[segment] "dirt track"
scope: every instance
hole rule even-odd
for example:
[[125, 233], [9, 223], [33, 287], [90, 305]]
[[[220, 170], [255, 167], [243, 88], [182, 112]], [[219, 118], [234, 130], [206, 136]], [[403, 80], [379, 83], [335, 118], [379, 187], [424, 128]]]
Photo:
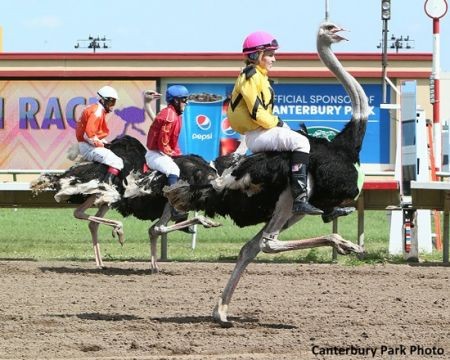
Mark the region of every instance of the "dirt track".
[[[92, 263], [0, 261], [0, 359], [17, 359], [271, 359], [353, 359], [374, 358], [393, 359], [424, 359], [426, 353], [445, 353], [431, 358], [450, 359], [450, 267], [434, 267], [399, 265], [348, 267], [337, 265], [277, 264], [250, 264], [235, 293], [228, 313], [235, 326], [229, 329], [222, 329], [212, 322], [211, 313], [234, 264], [184, 263], [162, 263], [162, 274], [150, 275], [147, 263], [109, 263], [110, 268], [103, 271], [96, 270]], [[390, 347], [397, 347], [398, 356], [389, 356]], [[352, 351], [366, 351], [366, 355], [349, 356]], [[324, 350], [336, 355], [320, 355]]]

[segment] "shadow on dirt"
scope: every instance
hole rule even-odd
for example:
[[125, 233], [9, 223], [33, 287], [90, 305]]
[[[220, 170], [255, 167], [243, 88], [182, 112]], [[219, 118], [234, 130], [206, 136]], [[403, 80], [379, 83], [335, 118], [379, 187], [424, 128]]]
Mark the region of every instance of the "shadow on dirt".
[[[154, 317], [149, 319], [151, 320], [163, 323], [188, 324], [211, 323], [215, 323], [212, 316], [180, 316], [178, 317]], [[273, 329], [295, 329], [298, 327], [292, 325], [284, 324], [280, 324], [260, 323], [258, 319], [254, 318], [244, 317], [229, 317], [229, 320], [234, 323], [239, 323], [243, 325], [248, 325], [251, 327], [261, 327]]]
[[98, 321], [124, 321], [143, 320], [143, 318], [134, 315], [120, 314], [112, 314], [90, 313], [82, 313], [78, 314], [51, 314], [46, 316], [61, 318], [71, 318], [75, 317], [79, 319], [85, 320]]
[[[87, 268], [71, 267], [64, 266], [60, 267], [38, 267], [43, 272], [49, 272], [61, 274], [96, 274], [108, 276], [119, 276], [142, 275], [154, 275], [150, 269], [144, 269], [122, 268], [106, 267], [101, 269], [95, 268]], [[158, 273], [166, 276], [177, 275], [171, 272], [162, 270]]]

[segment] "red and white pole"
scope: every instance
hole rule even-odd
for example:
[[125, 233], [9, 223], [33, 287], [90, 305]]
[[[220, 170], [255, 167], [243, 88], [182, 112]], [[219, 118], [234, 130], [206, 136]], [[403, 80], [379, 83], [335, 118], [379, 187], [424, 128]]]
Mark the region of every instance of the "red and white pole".
[[433, 52], [432, 75], [432, 79], [434, 87], [434, 96], [432, 97], [433, 111], [433, 137], [435, 160], [435, 166], [436, 171], [440, 171], [442, 167], [442, 126], [440, 120], [440, 19], [447, 13], [448, 7], [447, 0], [425, 0], [424, 9], [426, 13], [433, 21]]
[[433, 137], [434, 143], [435, 163], [436, 171], [440, 171], [442, 167], [442, 125], [440, 119], [440, 18], [433, 18], [433, 55], [432, 70], [434, 85], [433, 121]]

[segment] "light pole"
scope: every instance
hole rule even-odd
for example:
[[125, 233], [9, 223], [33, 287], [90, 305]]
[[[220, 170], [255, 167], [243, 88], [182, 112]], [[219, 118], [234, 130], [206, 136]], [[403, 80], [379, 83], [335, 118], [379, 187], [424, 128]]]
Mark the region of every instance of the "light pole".
[[[79, 48], [84, 48], [93, 49], [94, 54], [95, 53], [97, 48], [98, 49], [107, 49], [111, 47], [111, 46], [106, 44], [112, 40], [108, 39], [104, 36], [101, 38], [98, 36], [93, 38], [90, 34], [88, 38], [89, 39], [83, 39], [77, 40], [77, 44], [74, 45], [74, 48], [78, 49]], [[82, 42], [81, 46], [80, 42]]]
[[325, 21], [328, 21], [329, 19], [329, 7], [328, 0], [325, 0]]
[[391, 5], [390, 0], [381, 0], [381, 18], [383, 22], [382, 39], [382, 45], [381, 43], [382, 51], [382, 103], [385, 104], [387, 103], [387, 80], [386, 82], [387, 74], [387, 49], [388, 21], [391, 16]]
[[430, 88], [435, 91], [430, 91], [430, 101], [433, 106], [433, 138], [435, 157], [435, 164], [434, 164], [436, 171], [440, 171], [442, 163], [442, 130], [440, 120], [440, 19], [447, 13], [448, 5], [446, 0], [425, 0], [424, 9], [426, 13], [433, 21], [433, 51], [432, 74], [430, 81], [430, 85], [435, 85]]

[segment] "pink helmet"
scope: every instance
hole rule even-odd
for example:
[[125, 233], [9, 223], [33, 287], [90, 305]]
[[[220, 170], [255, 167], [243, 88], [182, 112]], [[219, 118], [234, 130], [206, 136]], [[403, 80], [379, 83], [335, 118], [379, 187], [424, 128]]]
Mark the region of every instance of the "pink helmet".
[[245, 38], [243, 45], [243, 54], [247, 54], [259, 51], [268, 50], [277, 50], [279, 46], [277, 40], [270, 34], [266, 32], [261, 31], [257, 31], [250, 34]]

